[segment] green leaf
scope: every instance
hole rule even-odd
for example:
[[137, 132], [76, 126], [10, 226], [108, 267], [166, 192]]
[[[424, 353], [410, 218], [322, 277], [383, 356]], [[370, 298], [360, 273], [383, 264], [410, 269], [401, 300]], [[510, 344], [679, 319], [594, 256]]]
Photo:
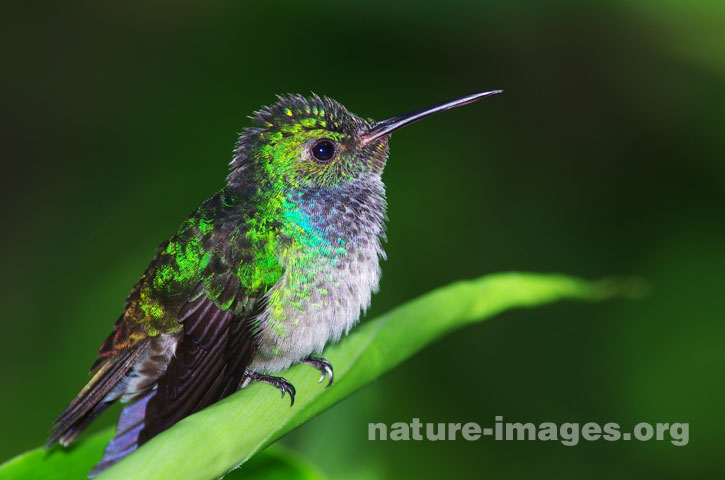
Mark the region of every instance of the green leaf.
[[245, 464], [244, 468], [235, 470], [225, 476], [223, 480], [326, 480], [323, 475], [306, 461], [286, 448], [279, 445], [273, 445], [256, 455]]
[[[594, 283], [561, 275], [507, 273], [487, 276], [476, 280], [459, 282], [436, 290], [405, 304], [382, 316], [364, 323], [339, 343], [326, 349], [324, 355], [335, 367], [335, 383], [328, 389], [318, 382], [319, 372], [307, 366], [297, 365], [283, 374], [297, 389], [296, 402], [291, 408], [287, 399], [281, 400], [279, 391], [266, 385], [254, 384], [214, 405], [177, 423], [99, 477], [103, 480], [136, 478], [215, 479], [248, 460], [282, 436], [380, 376], [417, 352], [429, 343], [465, 325], [486, 319], [507, 309], [540, 305], [563, 299], [600, 300], [622, 294], [636, 295], [642, 291], [640, 284], [608, 281]], [[46, 454], [39, 450], [32, 451], [0, 467], [3, 478], [81, 478], [99, 458], [109, 433], [105, 432], [83, 441], [77, 447], [64, 452], [56, 450]], [[241, 471], [246, 475], [251, 463]], [[288, 478], [320, 478], [313, 476]]]
[[22, 454], [8, 461], [0, 466], [0, 479], [46, 480], [83, 479], [101, 456], [106, 443], [111, 439], [113, 430], [108, 429], [74, 444], [68, 448], [57, 448], [46, 451], [40, 448]]
[[[113, 429], [109, 428], [69, 448], [52, 450], [47, 452], [39, 448], [18, 456], [0, 466], [0, 479], [46, 480], [84, 479], [89, 471], [98, 461], [106, 444], [113, 436]], [[279, 445], [273, 445], [261, 452], [245, 464], [245, 468], [236, 470], [225, 476], [226, 480], [325, 480], [324, 476], [299, 456]], [[140, 475], [136, 478], [145, 478]]]

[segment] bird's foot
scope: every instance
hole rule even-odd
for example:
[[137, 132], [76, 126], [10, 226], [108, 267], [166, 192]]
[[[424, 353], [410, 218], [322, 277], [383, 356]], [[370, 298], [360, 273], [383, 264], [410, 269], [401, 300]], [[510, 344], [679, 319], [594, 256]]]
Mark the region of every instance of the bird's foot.
[[289, 381], [282, 377], [271, 376], [253, 372], [247, 371], [244, 375], [240, 388], [241, 389], [246, 387], [251, 382], [261, 382], [278, 388], [281, 392], [283, 399], [286, 392], [290, 395], [291, 407], [294, 403], [294, 399], [296, 391], [293, 385]]
[[328, 387], [332, 384], [333, 380], [333, 368], [330, 362], [329, 362], [323, 358], [310, 356], [301, 362], [314, 367], [319, 370], [322, 374], [318, 382], [319, 383], [323, 381], [327, 375], [329, 377]]

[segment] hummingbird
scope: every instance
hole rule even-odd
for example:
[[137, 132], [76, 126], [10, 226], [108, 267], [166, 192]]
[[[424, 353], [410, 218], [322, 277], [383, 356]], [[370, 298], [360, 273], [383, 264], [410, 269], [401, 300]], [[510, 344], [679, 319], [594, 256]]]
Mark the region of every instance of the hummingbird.
[[294, 403], [295, 388], [285, 377], [272, 375], [300, 362], [312, 366], [332, 385], [334, 367], [320, 355], [327, 343], [336, 342], [356, 324], [378, 288], [385, 235], [386, 197], [381, 175], [388, 159], [390, 133], [432, 114], [459, 107], [501, 92], [494, 90], [459, 97], [377, 122], [354, 115], [332, 98], [292, 94], [277, 96], [278, 102], [262, 108], [249, 117], [256, 125], [243, 130], [235, 146], [225, 185], [186, 218], [176, 233], [158, 247], [156, 254], [126, 299], [125, 306], [90, 370], [91, 379], [53, 423], [47, 445], [68, 445], [96, 418], [116, 400], [124, 404], [114, 436], [88, 477], [96, 476], [175, 423], [254, 382], [269, 383]]

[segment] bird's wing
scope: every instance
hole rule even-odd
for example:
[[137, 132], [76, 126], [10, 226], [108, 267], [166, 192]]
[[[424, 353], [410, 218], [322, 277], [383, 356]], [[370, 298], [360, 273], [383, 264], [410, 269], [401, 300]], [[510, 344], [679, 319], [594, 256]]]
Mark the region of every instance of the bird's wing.
[[[252, 360], [255, 352], [255, 341], [248, 321], [257, 310], [253, 301], [245, 297], [238, 278], [232, 274], [218, 275], [218, 285], [223, 285], [220, 292], [211, 298], [208, 283], [200, 282], [194, 292], [178, 313], [178, 322], [183, 326], [183, 333], [178, 336], [174, 354], [170, 359], [165, 370], [157, 379], [155, 389], [141, 391], [123, 411], [118, 423], [115, 436], [107, 446], [102, 460], [91, 473], [97, 475], [129, 454], [139, 446], [185, 417], [203, 409], [237, 390], [246, 368]], [[247, 309], [236, 308], [241, 300]]]
[[[113, 330], [100, 347], [97, 359], [90, 371], [92, 378], [53, 423], [47, 445], [50, 446], [58, 441], [65, 446], [69, 445], [81, 432], [90, 423], [124, 393], [127, 386], [127, 378], [138, 361], [145, 356], [150, 345], [158, 344], [158, 333], [171, 333], [182, 328], [175, 320], [176, 315], [162, 315], [161, 320], [165, 320], [171, 325], [162, 330], [156, 328], [156, 335], [149, 334], [150, 319], [156, 311], [177, 311], [181, 307], [173, 305], [174, 299], [154, 291], [154, 280], [165, 265], [175, 266], [172, 256], [167, 250], [173, 239], [163, 243], [158, 249], [154, 258], [127, 298], [123, 312], [114, 325]], [[178, 285], [181, 300], [188, 296], [182, 285]], [[187, 231], [186, 236], [192, 237], [197, 232]], [[158, 367], [165, 368], [165, 364]]]
[[49, 445], [58, 440], [67, 445], [99, 414], [118, 398], [128, 402], [119, 419], [115, 436], [107, 446], [102, 460], [92, 473], [99, 473], [181, 419], [235, 392], [257, 349], [251, 322], [264, 308], [262, 299], [284, 273], [273, 257], [260, 268], [256, 264], [241, 222], [249, 213], [240, 213], [223, 191], [206, 201], [182, 226], [176, 235], [160, 246], [154, 259], [127, 299], [126, 308], [100, 349], [98, 359], [92, 370], [98, 372], [55, 422]]

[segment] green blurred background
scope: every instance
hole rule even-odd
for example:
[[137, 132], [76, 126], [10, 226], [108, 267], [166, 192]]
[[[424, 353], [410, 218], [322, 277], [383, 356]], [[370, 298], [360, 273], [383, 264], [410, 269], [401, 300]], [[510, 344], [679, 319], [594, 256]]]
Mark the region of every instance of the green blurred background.
[[[449, 281], [509, 270], [560, 272], [595, 278], [616, 274], [644, 276], [654, 288], [646, 300], [592, 304], [567, 303], [538, 310], [514, 312], [453, 334], [283, 440], [333, 478], [463, 477], [518, 478], [725, 478], [722, 458], [724, 417], [725, 272], [725, 4], [720, 1], [579, 2], [575, 1], [439, 2], [360, 2], [71, 2], [6, 4], [2, 31], [3, 149], [0, 194], [4, 214], [0, 245], [2, 324], [0, 461], [43, 442], [50, 423], [87, 379], [85, 373], [120, 310], [125, 297], [155, 251], [196, 205], [222, 185], [236, 133], [251, 123], [245, 117], [279, 92], [315, 92], [337, 98], [354, 112], [379, 119], [457, 95], [484, 89], [505, 88], [505, 94], [428, 120], [394, 134], [385, 179], [389, 194], [388, 256], [380, 293], [374, 297], [371, 317]], [[627, 430], [639, 422], [690, 422], [690, 444], [682, 448], [663, 442], [596, 442], [567, 447], [554, 442], [368, 442], [367, 423], [406, 421], [493, 423], [496, 414], [509, 421], [618, 422]], [[114, 423], [110, 413], [98, 425]]]

